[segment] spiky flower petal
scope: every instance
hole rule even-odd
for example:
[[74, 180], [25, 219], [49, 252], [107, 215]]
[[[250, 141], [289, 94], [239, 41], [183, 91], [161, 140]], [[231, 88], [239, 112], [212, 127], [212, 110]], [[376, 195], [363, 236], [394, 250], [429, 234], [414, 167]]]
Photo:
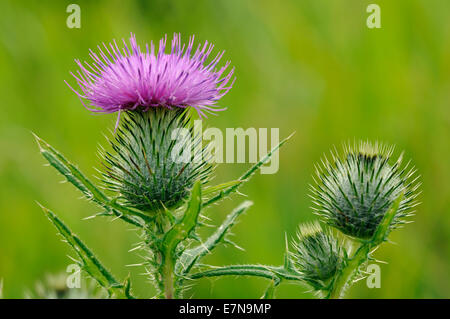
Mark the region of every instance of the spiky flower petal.
[[398, 197], [403, 193], [403, 198], [390, 227], [393, 228], [405, 222], [404, 218], [411, 215], [413, 207], [417, 205], [415, 199], [417, 195], [417, 178], [412, 178], [415, 173], [415, 168], [409, 168], [409, 163], [402, 168], [402, 155], [395, 163], [390, 163], [394, 147], [388, 147], [377, 143], [361, 142], [353, 147], [348, 145], [344, 147], [344, 154], [340, 157], [336, 152], [332, 153], [332, 160], [331, 164], [327, 159], [322, 160], [322, 166], [317, 168], [318, 179], [312, 189], [316, 213], [329, 225], [338, 229], [345, 234], [362, 239], [368, 239], [373, 236], [378, 225], [387, 211]]
[[137, 44], [135, 36], [131, 34], [129, 46], [123, 39], [124, 48], [120, 49], [115, 41], [107, 46], [103, 42], [103, 49], [98, 45], [98, 55], [90, 50], [90, 56], [93, 60], [92, 65], [75, 60], [80, 69], [76, 74], [72, 73], [78, 84], [82, 93], [73, 90], [80, 98], [89, 100], [92, 106], [91, 111], [109, 113], [140, 109], [146, 111], [153, 107], [179, 108], [194, 107], [201, 117], [207, 112], [211, 112], [223, 110], [216, 106], [216, 102], [230, 90], [233, 83], [227, 85], [233, 74], [234, 68], [226, 76], [224, 73], [230, 62], [218, 70], [215, 69], [224, 52], [219, 53], [209, 64], [204, 65], [214, 47], [206, 41], [203, 46], [199, 45], [193, 54], [194, 46], [194, 35], [190, 38], [187, 46], [181, 43], [180, 35], [174, 34], [170, 53], [165, 52], [167, 37], [160, 40], [158, 53], [152, 41], [143, 52]]
[[304, 280], [318, 290], [325, 289], [329, 280], [333, 278], [337, 272], [341, 269], [344, 261], [345, 251], [342, 246], [329, 230], [323, 230], [319, 223], [313, 223], [300, 225], [297, 235], [298, 239], [293, 245], [295, 250], [291, 255], [294, 265], [301, 274]]
[[[212, 167], [203, 156], [198, 156], [194, 151], [196, 145], [199, 141], [200, 136], [193, 136], [189, 118], [186, 111], [181, 109], [170, 110], [162, 108], [157, 108], [144, 111], [127, 112], [114, 138], [110, 142], [114, 152], [103, 152], [106, 169], [103, 173], [104, 181], [109, 189], [120, 194], [127, 205], [145, 211], [151, 212], [167, 208], [176, 208], [188, 197], [190, 188], [197, 179], [206, 182], [211, 171]], [[180, 138], [180, 129], [186, 129], [188, 134]]]

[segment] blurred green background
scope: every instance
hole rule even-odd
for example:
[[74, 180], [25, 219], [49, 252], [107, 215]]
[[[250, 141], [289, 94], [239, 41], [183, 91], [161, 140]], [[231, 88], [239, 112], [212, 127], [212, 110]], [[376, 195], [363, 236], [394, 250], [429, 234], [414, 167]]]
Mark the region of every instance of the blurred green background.
[[[307, 195], [314, 163], [334, 145], [356, 138], [379, 140], [397, 145], [397, 153], [405, 149], [405, 157], [411, 158], [422, 176], [421, 204], [413, 223], [393, 233], [391, 239], [397, 244], [385, 244], [375, 256], [390, 263], [382, 266], [381, 289], [369, 289], [363, 280], [353, 287], [348, 296], [366, 298], [446, 298], [450, 297], [450, 42], [450, 2], [442, 0], [379, 0], [217, 1], [75, 1], [81, 8], [81, 29], [68, 29], [66, 7], [73, 1], [0, 1], [0, 276], [4, 281], [5, 297], [20, 298], [24, 290], [47, 273], [63, 271], [71, 262], [67, 255], [71, 253], [34, 201], [38, 201], [57, 212], [121, 279], [131, 270], [134, 290], [140, 297], [151, 297], [153, 292], [140, 268], [124, 268], [123, 265], [140, 262], [139, 255], [127, 252], [138, 239], [135, 233], [119, 221], [81, 220], [99, 210], [80, 198], [80, 194], [69, 184], [63, 184], [53, 168], [46, 168], [30, 132], [35, 132], [61, 151], [89, 175], [94, 175], [94, 166], [98, 166], [97, 145], [105, 142], [103, 135], [114, 125], [115, 115], [91, 115], [63, 82], [70, 79], [69, 70], [77, 70], [73, 58], [88, 60], [88, 49], [100, 43], [129, 36], [134, 31], [140, 44], [159, 39], [166, 33], [181, 32], [185, 38], [194, 33], [198, 41], [208, 40], [226, 51], [224, 60], [230, 59], [236, 68], [237, 81], [233, 89], [221, 102], [228, 110], [208, 119], [208, 125], [218, 127], [278, 127], [282, 137], [296, 131], [296, 135], [281, 151], [279, 172], [274, 175], [258, 175], [242, 190], [256, 203], [234, 229], [235, 241], [247, 251], [242, 252], [232, 248], [220, 248], [205, 260], [209, 264], [252, 263], [281, 264], [283, 256], [285, 232], [288, 237], [294, 236], [298, 223], [315, 219], [309, 207], [311, 202]], [[267, 282], [261, 279], [229, 278], [198, 281], [188, 295], [196, 297], [260, 297]], [[307, 287], [282, 284], [276, 296], [286, 298], [311, 298]], [[238, 176], [248, 165], [226, 164], [218, 168], [216, 182], [226, 181]], [[237, 196], [208, 212], [216, 224], [244, 198]], [[381, 6], [381, 29], [368, 29], [366, 7], [374, 2]]]

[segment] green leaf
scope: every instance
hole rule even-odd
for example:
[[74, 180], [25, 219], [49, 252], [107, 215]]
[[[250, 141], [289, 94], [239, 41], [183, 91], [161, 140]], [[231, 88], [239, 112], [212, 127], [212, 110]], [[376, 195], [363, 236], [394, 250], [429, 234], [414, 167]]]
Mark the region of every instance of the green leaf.
[[81, 260], [79, 263], [83, 270], [84, 270], [103, 287], [107, 290], [110, 295], [119, 298], [126, 298], [129, 293], [129, 281], [126, 286], [118, 282], [113, 276], [101, 263], [91, 250], [83, 243], [79, 237], [72, 232], [54, 213], [38, 203], [46, 215], [66, 241], [76, 253]]
[[195, 263], [201, 258], [215, 248], [218, 244], [224, 240], [225, 236], [228, 231], [235, 223], [237, 218], [249, 208], [253, 203], [250, 201], [245, 201], [228, 215], [218, 229], [203, 243], [193, 248], [184, 251], [179, 260], [176, 269], [178, 273], [187, 274]]
[[110, 199], [100, 190], [74, 165], [67, 160], [64, 156], [43, 140], [36, 135], [33, 134], [38, 144], [41, 153], [46, 160], [73, 185], [82, 192], [87, 199], [91, 200], [104, 208], [107, 212], [120, 218], [127, 222], [139, 227], [144, 227], [145, 225], [142, 221], [151, 222], [152, 218], [135, 209], [125, 207], [117, 203], [114, 199]]
[[129, 273], [125, 280], [123, 284], [123, 289], [124, 295], [125, 295], [127, 299], [135, 299], [135, 298], [131, 293], [131, 284], [130, 275]]
[[281, 280], [273, 279], [270, 283], [266, 290], [261, 298], [262, 299], [274, 299], [275, 288], [277, 287]]
[[162, 242], [162, 262], [159, 271], [164, 283], [164, 289], [163, 291], [166, 298], [172, 298], [179, 293], [178, 288], [174, 289], [174, 284], [176, 279], [173, 273], [176, 260], [176, 250], [180, 242], [188, 238], [193, 232], [198, 222], [198, 218], [200, 213], [202, 200], [201, 199], [201, 181], [197, 180], [194, 185], [191, 192], [191, 196], [186, 209], [182, 218], [174, 224], [170, 230], [164, 235]]
[[220, 193], [203, 203], [203, 207], [206, 207], [228, 196], [232, 193], [236, 191], [243, 183], [248, 181], [257, 170], [263, 165], [268, 162], [272, 155], [282, 146], [293, 136], [295, 132], [283, 140], [268, 153], [258, 162], [254, 165], [248, 170], [238, 179], [239, 183], [230, 186], [224, 190], [220, 191]]
[[3, 299], [3, 279], [0, 279], [0, 299]]
[[292, 261], [292, 258], [290, 258], [289, 245], [289, 244], [286, 232], [285, 235], [285, 248], [284, 261], [283, 268], [287, 270], [293, 270], [294, 268]]
[[237, 181], [232, 181], [223, 183], [218, 185], [212, 186], [205, 188], [202, 192], [203, 196], [209, 195], [216, 192], [221, 191], [228, 188], [238, 185], [244, 182], [245, 181], [239, 180], [235, 180]]
[[387, 212], [386, 212], [376, 230], [371, 240], [371, 245], [376, 246], [380, 244], [387, 239], [387, 235], [388, 236], [391, 229], [391, 225], [396, 215], [401, 202], [403, 199], [404, 195], [402, 192], [393, 203]]
[[172, 226], [172, 228], [168, 231], [164, 237], [163, 241], [163, 245], [165, 254], [169, 255], [173, 255], [174, 252], [179, 243], [187, 238], [194, 229], [197, 224], [198, 218], [201, 208], [201, 181], [197, 181], [192, 188], [191, 197], [189, 201], [185, 212], [181, 220]]

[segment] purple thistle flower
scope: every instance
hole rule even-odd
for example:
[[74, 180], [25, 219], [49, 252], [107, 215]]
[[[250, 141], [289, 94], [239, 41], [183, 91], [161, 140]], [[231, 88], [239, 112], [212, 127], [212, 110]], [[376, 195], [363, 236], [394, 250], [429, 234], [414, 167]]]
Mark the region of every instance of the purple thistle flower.
[[[91, 65], [86, 62], [82, 64], [79, 60], [75, 60], [81, 71], [77, 71], [76, 75], [71, 72], [81, 89], [82, 94], [76, 91], [65, 81], [68, 86], [77, 94], [85, 107], [92, 112], [110, 113], [119, 112], [116, 128], [119, 121], [121, 111], [138, 109], [146, 111], [152, 107], [181, 108], [194, 107], [201, 118], [206, 114], [226, 109], [217, 107], [216, 102], [230, 90], [235, 80], [227, 85], [234, 72], [234, 67], [227, 75], [223, 75], [230, 64], [229, 60], [219, 71], [215, 68], [225, 52], [219, 53], [208, 65], [204, 65], [214, 46], [206, 41], [203, 46], [199, 44], [194, 54], [191, 54], [194, 46], [194, 36], [190, 37], [188, 46], [182, 45], [180, 35], [174, 34], [170, 54], [165, 53], [167, 36], [160, 40], [158, 53], [155, 53], [155, 44], [146, 45], [146, 49], [143, 53], [136, 42], [135, 34], [131, 34], [129, 47], [123, 39], [124, 48], [120, 50], [115, 40], [107, 46], [103, 42], [103, 49], [98, 45], [99, 55], [90, 50], [90, 56], [94, 61]], [[87, 107], [82, 99], [88, 99], [94, 108]]]

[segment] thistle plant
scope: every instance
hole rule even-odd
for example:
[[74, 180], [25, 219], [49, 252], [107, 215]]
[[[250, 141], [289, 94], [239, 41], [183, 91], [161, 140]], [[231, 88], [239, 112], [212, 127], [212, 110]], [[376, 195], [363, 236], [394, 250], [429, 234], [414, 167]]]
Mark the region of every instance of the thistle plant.
[[[108, 146], [100, 149], [101, 165], [98, 169], [100, 176], [100, 185], [95, 184], [59, 152], [42, 139], [36, 136], [42, 155], [55, 168], [89, 200], [101, 207], [102, 211], [92, 217], [102, 217], [118, 218], [134, 226], [143, 240], [132, 250], [138, 250], [144, 258], [141, 265], [156, 288], [158, 298], [176, 298], [182, 296], [191, 271], [196, 268], [202, 258], [220, 244], [231, 243], [227, 235], [238, 217], [253, 204], [248, 200], [241, 204], [226, 217], [224, 221], [209, 238], [201, 239], [196, 231], [205, 225], [204, 209], [231, 195], [257, 171], [287, 139], [279, 144], [238, 179], [214, 186], [208, 184], [213, 170], [207, 150], [208, 145], [201, 147], [201, 136], [193, 134], [193, 118], [196, 114], [203, 119], [209, 114], [225, 110], [216, 104], [233, 86], [233, 69], [225, 74], [230, 62], [217, 69], [217, 65], [223, 56], [223, 51], [206, 64], [214, 46], [206, 42], [194, 49], [194, 37], [190, 38], [188, 45], [182, 45], [180, 35], [174, 34], [170, 53], [165, 53], [167, 38], [161, 39], [157, 53], [153, 42], [141, 51], [133, 34], [128, 45], [124, 40], [122, 51], [115, 41], [100, 48], [98, 53], [90, 51], [93, 64], [76, 62], [80, 70], [72, 74], [79, 87], [78, 91], [69, 86], [77, 95], [88, 110], [98, 113], [118, 113], [117, 121]], [[76, 261], [88, 275], [107, 291], [109, 297], [120, 298], [132, 298], [130, 279], [117, 280], [80, 238], [70, 230], [58, 216], [43, 206], [45, 213], [77, 255]], [[188, 131], [186, 137], [174, 139], [181, 128]]]
[[[342, 297], [345, 291], [362, 272], [362, 266], [371, 256], [372, 251], [387, 239], [390, 231], [404, 224], [416, 203], [417, 178], [413, 178], [414, 170], [401, 166], [401, 159], [391, 163], [392, 149], [378, 144], [363, 143], [345, 148], [342, 156], [333, 152], [331, 161], [324, 159], [317, 169], [316, 185], [312, 187], [314, 209], [324, 226], [318, 222], [300, 226], [297, 239], [287, 245], [284, 262], [282, 266], [250, 265], [209, 266], [200, 263], [202, 258], [221, 244], [235, 244], [229, 240], [229, 234], [236, 221], [253, 203], [247, 200], [237, 206], [207, 238], [200, 238], [198, 231], [205, 223], [207, 209], [235, 192], [253, 176], [290, 137], [282, 141], [237, 179], [217, 185], [210, 185], [213, 168], [209, 159], [208, 145], [202, 147], [202, 137], [194, 134], [193, 119], [196, 115], [205, 120], [207, 115], [226, 110], [216, 104], [231, 88], [234, 82], [232, 69], [226, 73], [230, 62], [217, 69], [224, 52], [219, 53], [207, 63], [214, 46], [206, 42], [194, 49], [194, 37], [184, 46], [179, 35], [174, 34], [170, 53], [166, 53], [167, 38], [161, 39], [157, 53], [153, 42], [142, 51], [132, 34], [128, 45], [124, 40], [122, 50], [116, 42], [100, 47], [98, 52], [90, 51], [93, 64], [76, 62], [80, 70], [72, 74], [79, 87], [79, 92], [71, 87], [89, 111], [97, 113], [117, 113], [116, 125], [106, 146], [100, 149], [99, 184], [93, 182], [63, 155], [42, 139], [35, 136], [41, 152], [46, 160], [90, 201], [101, 208], [100, 212], [91, 217], [120, 219], [133, 226], [142, 239], [133, 250], [138, 251], [143, 258], [141, 265], [157, 292], [155, 298], [181, 298], [193, 281], [200, 278], [233, 275], [262, 277], [270, 280], [270, 284], [263, 297], [272, 298], [278, 284], [284, 280], [308, 284], [319, 296], [327, 298]], [[42, 206], [44, 212], [76, 254], [75, 262], [112, 298], [133, 298], [130, 277], [119, 280], [108, 270], [90, 248], [52, 211]], [[188, 133], [180, 138], [180, 129]]]

